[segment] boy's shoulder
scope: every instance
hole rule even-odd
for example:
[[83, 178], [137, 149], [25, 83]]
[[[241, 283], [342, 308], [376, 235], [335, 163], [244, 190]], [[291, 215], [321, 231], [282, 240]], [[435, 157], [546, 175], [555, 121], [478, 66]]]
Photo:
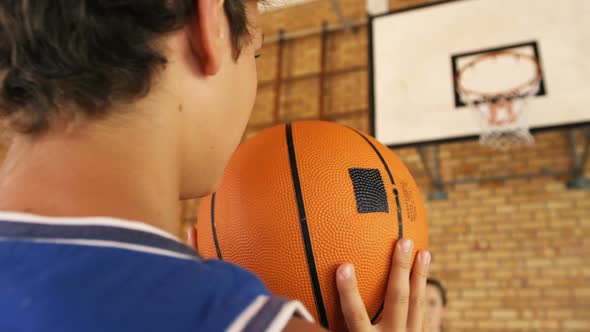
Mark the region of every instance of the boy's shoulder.
[[0, 330], [5, 331], [150, 331], [219, 331], [223, 330], [246, 331], [260, 331], [270, 327], [280, 331], [294, 314], [310, 317], [300, 303], [273, 297], [257, 277], [233, 264], [217, 261], [203, 261], [196, 253], [173, 237], [146, 225], [103, 218], [81, 219], [48, 218], [11, 214], [0, 214], [0, 311]]

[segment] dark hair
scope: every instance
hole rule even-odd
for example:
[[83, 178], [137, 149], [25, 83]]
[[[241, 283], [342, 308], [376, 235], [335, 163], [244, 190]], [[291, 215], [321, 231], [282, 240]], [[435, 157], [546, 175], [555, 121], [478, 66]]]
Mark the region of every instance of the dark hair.
[[441, 296], [443, 306], [446, 306], [447, 304], [447, 298], [446, 289], [445, 289], [440, 281], [435, 279], [429, 278], [427, 280], [427, 285], [431, 285], [437, 288]]
[[[157, 43], [159, 37], [183, 27], [196, 11], [196, 0], [1, 0], [0, 5], [0, 119], [7, 123], [12, 130], [27, 134], [38, 134], [49, 128], [52, 121], [59, 117], [77, 115], [96, 117], [107, 114], [109, 106], [118, 101], [131, 101], [148, 93], [155, 72], [168, 61]], [[232, 42], [237, 56], [249, 29], [243, 0], [225, 0], [224, 9], [229, 19]], [[65, 114], [64, 108], [69, 109], [69, 113]]]

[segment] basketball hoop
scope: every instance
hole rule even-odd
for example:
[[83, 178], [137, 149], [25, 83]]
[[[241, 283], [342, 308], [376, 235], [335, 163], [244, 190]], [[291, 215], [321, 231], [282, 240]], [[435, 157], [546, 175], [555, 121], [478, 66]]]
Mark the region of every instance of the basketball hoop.
[[[460, 68], [456, 75], [457, 89], [462, 101], [472, 109], [482, 130], [480, 137], [480, 144], [502, 150], [506, 150], [513, 147], [532, 144], [534, 140], [530, 133], [527, 115], [527, 104], [530, 98], [539, 92], [541, 81], [541, 67], [537, 58], [531, 55], [508, 50], [504, 50], [478, 56]], [[514, 66], [509, 70], [499, 67]], [[499, 88], [503, 85], [509, 85], [509, 88]], [[505, 74], [510, 73], [510, 80]], [[519, 79], [519, 75], [525, 77]]]

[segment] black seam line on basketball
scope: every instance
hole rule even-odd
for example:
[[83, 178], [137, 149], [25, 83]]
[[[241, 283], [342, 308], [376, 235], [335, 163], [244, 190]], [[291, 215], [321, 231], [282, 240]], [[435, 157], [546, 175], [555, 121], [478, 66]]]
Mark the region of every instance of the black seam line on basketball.
[[[366, 141], [370, 145], [381, 161], [391, 181], [392, 185], [396, 186], [395, 181], [389, 167], [381, 154], [372, 142], [359, 132], [356, 129], [349, 128], [354, 131]], [[395, 199], [396, 205], [396, 209], [398, 220], [398, 237], [399, 239], [403, 238], [403, 217], [400, 203], [399, 198], [399, 194], [398, 190], [394, 188], [393, 192]]]
[[382, 302], [377, 312], [373, 318], [371, 320], [371, 324], [375, 324], [377, 319], [378, 319], [384, 308], [384, 302]]
[[320, 324], [327, 329], [328, 327], [328, 321], [320, 286], [319, 280], [312, 247], [305, 209], [300, 181], [296, 159], [295, 148], [293, 140], [292, 126], [289, 122], [286, 126], [286, 135], [288, 150], [290, 166], [297, 204], [299, 218], [299, 222], [301, 227], [305, 250], [306, 258], [312, 284], [313, 292]]
[[[370, 145], [381, 161], [390, 179], [391, 183], [395, 186], [396, 184], [392, 174], [386, 162], [381, 154], [371, 141], [355, 129], [349, 128], [354, 131], [366, 141]], [[399, 193], [397, 189], [394, 189], [393, 192], [395, 198], [397, 215], [398, 219], [398, 237], [399, 239], [403, 238], [403, 222], [402, 218], [403, 218], [401, 207], [399, 199]], [[377, 312], [371, 320], [373, 323], [376, 321], [383, 310], [384, 306], [384, 301]]]
[[[356, 129], [349, 128], [354, 131], [366, 141], [370, 145], [381, 161], [390, 179], [391, 183], [395, 186], [396, 184], [392, 174], [388, 166], [380, 152], [377, 149], [372, 142], [359, 132]], [[396, 209], [398, 220], [398, 237], [399, 239], [403, 238], [403, 224], [401, 207], [399, 199], [399, 193], [397, 189], [394, 189], [393, 192], [396, 204]], [[384, 308], [384, 302], [382, 302], [377, 312], [371, 320], [372, 324], [376, 321]]]
[[378, 150], [371, 141], [367, 139], [363, 134], [356, 130], [352, 128], [348, 127], [350, 129], [354, 131], [355, 132], [369, 144], [377, 155], [384, 166], [388, 175], [389, 178], [392, 184], [395, 185], [395, 181], [389, 168], [380, 152]]
[[218, 259], [223, 260], [218, 240], [215, 221], [215, 199], [216, 195], [217, 194], [213, 193], [211, 199], [211, 212], [210, 217], [212, 228], [213, 238], [218, 258]]
[[398, 219], [398, 237], [399, 239], [403, 238], [403, 218], [399, 196], [399, 192], [398, 190], [394, 188], [393, 192], [396, 204], [397, 213]]

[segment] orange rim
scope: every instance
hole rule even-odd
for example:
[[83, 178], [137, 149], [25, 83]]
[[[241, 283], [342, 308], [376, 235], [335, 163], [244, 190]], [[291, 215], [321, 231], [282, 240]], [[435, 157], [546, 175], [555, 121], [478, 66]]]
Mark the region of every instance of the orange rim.
[[[482, 55], [471, 61], [457, 71], [456, 78], [458, 86], [458, 92], [462, 95], [472, 95], [479, 96], [484, 100], [497, 99], [503, 96], [511, 96], [518, 95], [520, 90], [521, 91], [527, 88], [527, 87], [537, 85], [541, 79], [541, 67], [540, 63], [536, 57], [512, 51], [503, 51], [492, 52]], [[465, 88], [462, 83], [461, 79], [464, 72], [468, 69], [472, 68], [479, 63], [493, 57], [497, 57], [499, 56], [511, 56], [532, 61], [536, 66], [535, 76], [531, 79], [513, 88], [494, 93], [488, 93]]]

